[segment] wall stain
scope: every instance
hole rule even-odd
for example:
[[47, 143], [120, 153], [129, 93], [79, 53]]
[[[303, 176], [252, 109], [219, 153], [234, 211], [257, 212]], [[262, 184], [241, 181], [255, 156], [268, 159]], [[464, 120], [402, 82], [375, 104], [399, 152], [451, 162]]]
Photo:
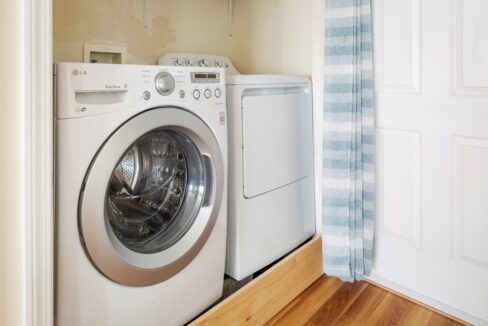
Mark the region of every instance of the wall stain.
[[162, 16], [151, 17], [150, 28], [145, 28], [141, 17], [136, 16], [142, 12], [142, 1], [123, 0], [54, 0], [53, 8], [54, 12], [54, 42], [67, 44], [92, 43], [126, 45], [128, 56], [134, 58], [132, 61], [144, 63], [154, 63], [163, 48], [169, 43], [176, 41], [176, 32], [169, 27], [169, 18]]

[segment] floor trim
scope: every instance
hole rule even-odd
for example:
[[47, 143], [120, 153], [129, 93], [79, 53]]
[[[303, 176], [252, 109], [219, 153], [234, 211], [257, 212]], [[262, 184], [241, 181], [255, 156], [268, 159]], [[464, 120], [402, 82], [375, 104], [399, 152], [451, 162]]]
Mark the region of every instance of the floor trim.
[[470, 325], [488, 326], [488, 323], [476, 317], [456, 309], [452, 307], [437, 301], [431, 298], [404, 287], [393, 282], [391, 282], [379, 276], [373, 274], [365, 281], [384, 289], [410, 301], [420, 305], [439, 314], [463, 324]]

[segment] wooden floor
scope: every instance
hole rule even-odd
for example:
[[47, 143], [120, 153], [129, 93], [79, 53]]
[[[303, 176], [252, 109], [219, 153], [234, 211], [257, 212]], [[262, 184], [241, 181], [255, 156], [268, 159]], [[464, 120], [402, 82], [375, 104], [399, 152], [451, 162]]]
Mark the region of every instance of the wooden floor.
[[324, 275], [315, 282], [273, 318], [266, 325], [411, 325], [415, 326], [426, 325], [463, 325], [422, 306], [412, 302], [367, 282], [345, 283], [336, 278], [328, 277]]

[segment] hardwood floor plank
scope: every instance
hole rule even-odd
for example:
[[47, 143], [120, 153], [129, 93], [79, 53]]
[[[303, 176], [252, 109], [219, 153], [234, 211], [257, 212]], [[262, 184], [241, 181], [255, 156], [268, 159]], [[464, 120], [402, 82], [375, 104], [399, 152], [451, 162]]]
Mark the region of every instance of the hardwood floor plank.
[[432, 312], [428, 320], [428, 325], [437, 326], [446, 326], [463, 325], [453, 320], [439, 314], [434, 313]]
[[387, 293], [375, 309], [371, 311], [370, 317], [366, 320], [366, 324], [371, 325], [397, 325], [391, 322], [397, 322], [397, 321], [406, 307], [403, 302], [397, 300], [398, 298], [397, 296], [391, 293]]
[[390, 293], [389, 293], [384, 297], [389, 299], [389, 308], [386, 314], [380, 316], [379, 321], [377, 324], [378, 326], [397, 325], [403, 325], [402, 321], [409, 309], [412, 308], [411, 303], [402, 298]]
[[410, 304], [412, 308], [407, 311], [402, 320], [403, 325], [411, 325], [426, 326], [430, 325], [429, 320], [432, 314], [434, 314], [432, 311], [426, 308], [417, 305], [413, 303]]
[[386, 295], [388, 291], [385, 291], [376, 287], [368, 285], [366, 288], [337, 322], [337, 325], [366, 325], [366, 321], [370, 316], [371, 312], [377, 307]]
[[347, 282], [342, 285], [339, 289], [312, 317], [305, 325], [332, 325], [336, 323], [365, 289], [368, 285], [363, 282], [357, 282], [353, 283]]
[[464, 324], [447, 317], [385, 289], [368, 282], [344, 283], [336, 278], [328, 277], [324, 275], [294, 300], [266, 325], [308, 325], [371, 326], [383, 325], [402, 326], [460, 326]]
[[277, 315], [266, 324], [269, 325], [302, 325], [312, 317], [321, 306], [333, 296], [342, 285], [344, 283], [337, 278], [331, 277], [326, 277], [325, 275], [320, 278], [308, 288]]

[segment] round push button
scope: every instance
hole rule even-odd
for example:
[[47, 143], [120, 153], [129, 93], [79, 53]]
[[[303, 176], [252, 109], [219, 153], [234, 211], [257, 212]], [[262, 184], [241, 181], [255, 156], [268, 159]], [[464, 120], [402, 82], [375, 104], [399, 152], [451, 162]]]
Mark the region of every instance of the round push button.
[[146, 100], [149, 100], [151, 97], [151, 93], [149, 91], [145, 91], [143, 94], [143, 98]]
[[210, 90], [211, 89], [206, 89], [204, 93], [204, 96], [208, 99], [211, 97], [212, 93]]
[[216, 98], [220, 98], [221, 94], [221, 91], [218, 87], [215, 91], [215, 96]]
[[197, 89], [196, 88], [193, 92], [193, 95], [194, 99], [199, 99], [201, 95], [200, 91]]

